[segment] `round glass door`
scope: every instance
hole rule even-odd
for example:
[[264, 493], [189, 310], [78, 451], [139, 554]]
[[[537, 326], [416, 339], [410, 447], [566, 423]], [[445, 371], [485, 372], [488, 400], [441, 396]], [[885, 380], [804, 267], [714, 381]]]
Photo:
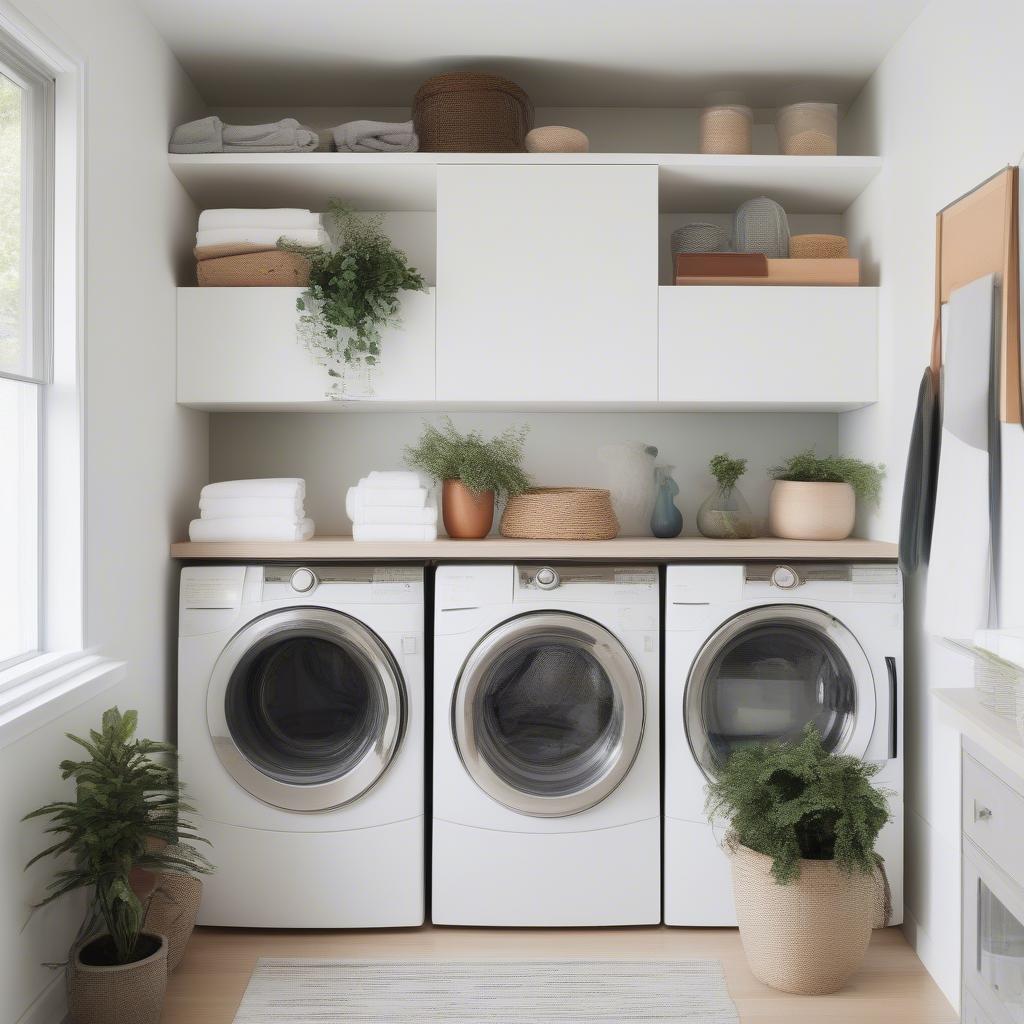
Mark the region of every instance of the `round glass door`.
[[743, 613], [724, 623], [709, 639], [695, 660], [687, 682], [684, 701], [684, 723], [689, 744], [706, 777], [716, 775], [736, 748], [771, 741], [798, 741], [808, 723], [817, 727], [826, 750], [862, 754], [866, 748], [874, 718], [874, 686], [869, 664], [857, 640], [837, 619], [817, 609], [794, 605], [763, 606]]
[[295, 810], [325, 810], [357, 799], [379, 779], [394, 757], [405, 726], [405, 693], [399, 670], [385, 644], [365, 626], [340, 612], [319, 608], [295, 608], [268, 614], [247, 625], [231, 640], [215, 666], [208, 694], [208, 720], [214, 745], [224, 767], [245, 790], [269, 804]]
[[471, 777], [487, 794], [512, 809], [536, 816], [562, 816], [585, 810], [607, 797], [627, 774], [637, 754], [644, 727], [645, 705], [643, 686], [637, 668], [622, 644], [601, 625], [581, 616], [555, 611], [523, 614], [496, 627], [477, 644], [464, 665], [456, 685], [452, 705], [453, 731], [458, 752]]

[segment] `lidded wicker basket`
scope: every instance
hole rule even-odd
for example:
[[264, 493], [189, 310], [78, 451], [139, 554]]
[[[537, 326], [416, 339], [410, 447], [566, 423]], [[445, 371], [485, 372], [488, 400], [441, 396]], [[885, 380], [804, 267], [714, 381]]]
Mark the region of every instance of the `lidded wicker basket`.
[[699, 149], [702, 154], [749, 154], [752, 150], [752, 134], [753, 114], [750, 107], [739, 105], [719, 105], [705, 108], [699, 118]]
[[790, 229], [785, 211], [777, 202], [766, 197], [759, 197], [743, 203], [734, 214], [733, 231], [733, 244], [735, 251], [743, 253], [760, 253], [769, 258], [787, 258], [789, 254]]
[[532, 489], [508, 499], [500, 524], [500, 533], [507, 538], [578, 540], [602, 540], [615, 538], [619, 531], [619, 524], [614, 512], [609, 491], [603, 489], [572, 487], [544, 487]]
[[837, 259], [849, 257], [849, 242], [844, 236], [829, 234], [802, 234], [791, 236], [789, 244], [789, 254], [791, 258], [814, 259]]
[[414, 128], [420, 139], [420, 150], [426, 152], [524, 152], [525, 138], [533, 124], [533, 106], [526, 92], [509, 80], [489, 74], [474, 72], [447, 72], [432, 77], [422, 84], [415, 95], [413, 107]]
[[197, 265], [197, 282], [199, 286], [210, 287], [304, 287], [309, 284], [310, 264], [307, 258], [296, 253], [278, 250], [267, 251], [198, 260]]

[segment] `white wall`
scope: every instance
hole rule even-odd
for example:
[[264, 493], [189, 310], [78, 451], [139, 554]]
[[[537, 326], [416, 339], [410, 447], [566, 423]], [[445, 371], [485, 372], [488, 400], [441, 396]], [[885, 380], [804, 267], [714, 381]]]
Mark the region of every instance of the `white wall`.
[[[836, 452], [837, 415], [826, 413], [472, 413], [460, 412], [451, 416], [460, 429], [477, 429], [492, 435], [510, 424], [529, 423], [524, 465], [539, 485], [602, 485], [604, 478], [597, 450], [604, 444], [625, 440], [642, 440], [659, 447], [659, 461], [674, 465], [681, 493], [677, 503], [684, 515], [684, 534], [696, 534], [695, 513], [714, 485], [706, 470], [708, 457], [721, 451], [750, 458], [748, 472], [738, 485], [758, 514], [766, 515], [769, 481], [765, 470], [790, 454], [815, 444], [821, 454]], [[211, 473], [213, 479], [247, 478], [253, 476], [303, 476], [307, 482], [307, 508], [322, 535], [352, 533], [343, 506], [345, 490], [371, 469], [401, 468], [403, 447], [419, 437], [425, 417], [417, 413], [221, 413], [211, 417]]]
[[[935, 216], [938, 210], [1008, 163], [1017, 163], [1024, 148], [1024, 125], [1020, 100], [1024, 92], [1024, 7], [1019, 0], [988, 0], [976, 5], [957, 0], [933, 0], [888, 55], [850, 111], [844, 126], [846, 151], [878, 152], [885, 160], [881, 174], [847, 213], [847, 229], [868, 263], [867, 281], [880, 283], [880, 402], [873, 407], [840, 416], [839, 443], [842, 451], [887, 462], [889, 474], [880, 511], [861, 524], [866, 535], [892, 540], [897, 536], [905, 455], [918, 385], [928, 358], [933, 313]], [[959, 999], [959, 783], [957, 735], [936, 719], [928, 688], [970, 683], [963, 664], [924, 635], [922, 624], [923, 575], [907, 581], [907, 931], [925, 963], [954, 1004]]]
[[56, 763], [74, 750], [62, 734], [95, 726], [102, 709], [113, 704], [139, 709], [143, 734], [158, 737], [171, 735], [175, 574], [166, 549], [171, 540], [182, 537], [195, 493], [208, 476], [208, 416], [175, 407], [175, 283], [184, 270], [171, 255], [185, 253], [195, 225], [195, 208], [167, 167], [166, 142], [174, 123], [204, 113], [200, 99], [151, 25], [128, 0], [17, 0], [17, 10], [70, 53], [86, 60], [86, 539], [86, 642], [106, 656], [128, 662], [128, 681], [0, 751], [0, 1004], [2, 1021], [52, 1020], [47, 1003], [28, 1009], [49, 984], [56, 997], [63, 981], [41, 963], [62, 959], [79, 921], [71, 904], [36, 916], [22, 932], [30, 903], [39, 897], [49, 867], [21, 872], [29, 855], [42, 848], [40, 828], [15, 824], [26, 811], [63, 794]]

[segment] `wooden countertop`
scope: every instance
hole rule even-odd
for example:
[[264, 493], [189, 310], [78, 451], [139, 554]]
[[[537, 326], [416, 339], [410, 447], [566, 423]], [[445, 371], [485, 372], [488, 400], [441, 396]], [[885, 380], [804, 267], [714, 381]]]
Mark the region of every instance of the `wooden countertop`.
[[960, 732], [1017, 775], [1024, 777], [1024, 735], [1015, 720], [996, 714], [982, 705], [979, 693], [973, 687], [932, 689], [931, 693], [938, 703], [941, 717]]
[[717, 540], [687, 537], [665, 540], [654, 538], [622, 538], [606, 541], [517, 540], [495, 537], [472, 541], [443, 538], [430, 542], [356, 542], [350, 537], [320, 537], [300, 542], [252, 542], [176, 543], [171, 546], [171, 557], [184, 560], [305, 561], [567, 561], [576, 560], [665, 562], [678, 561], [815, 560], [895, 562], [898, 548], [892, 543], [851, 538], [843, 541], [793, 541], [771, 538], [744, 540]]

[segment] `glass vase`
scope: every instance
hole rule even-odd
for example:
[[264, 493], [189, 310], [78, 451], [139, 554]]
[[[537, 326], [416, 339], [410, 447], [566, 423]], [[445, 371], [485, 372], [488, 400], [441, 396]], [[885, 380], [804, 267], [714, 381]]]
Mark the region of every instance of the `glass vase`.
[[337, 383], [340, 399], [364, 399], [373, 398], [375, 394], [376, 376], [379, 366], [379, 357], [375, 357], [373, 362], [369, 362], [365, 356], [355, 355], [350, 361], [341, 363], [341, 377]]
[[719, 486], [701, 505], [697, 517], [697, 528], [703, 536], [715, 539], [746, 539], [758, 536], [757, 523], [747, 502], [737, 487], [734, 485], [728, 488]]

